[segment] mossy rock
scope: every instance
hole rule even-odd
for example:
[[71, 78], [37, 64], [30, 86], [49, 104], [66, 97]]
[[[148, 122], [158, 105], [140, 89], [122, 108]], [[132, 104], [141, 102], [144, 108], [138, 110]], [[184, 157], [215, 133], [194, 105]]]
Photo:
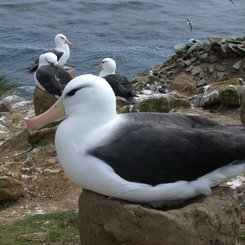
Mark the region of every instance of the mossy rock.
[[231, 86], [227, 86], [219, 91], [219, 98], [221, 102], [222, 105], [229, 106], [240, 106], [240, 96], [239, 87]]
[[182, 97], [178, 98], [171, 95], [151, 95], [150, 97], [137, 101], [135, 105], [131, 106], [127, 106], [120, 108], [119, 112], [123, 113], [134, 112], [158, 112], [167, 113], [171, 110], [177, 107], [183, 107], [187, 108], [191, 107], [191, 106], [190, 102], [186, 99]]

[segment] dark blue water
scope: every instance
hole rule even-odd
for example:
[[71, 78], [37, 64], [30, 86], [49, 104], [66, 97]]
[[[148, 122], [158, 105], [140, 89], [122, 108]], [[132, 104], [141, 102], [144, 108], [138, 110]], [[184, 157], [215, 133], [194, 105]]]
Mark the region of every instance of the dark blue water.
[[[224, 37], [237, 36], [244, 36], [245, 24], [245, 0], [235, 0], [236, 6], [228, 0], [169, 0], [147, 1], [106, 0], [102, 1], [60, 0], [51, 1], [47, 0], [7, 0], [0, 0], [0, 73], [4, 73], [19, 84], [23, 86], [21, 91], [30, 96], [34, 84], [33, 75], [28, 73], [24, 69], [42, 53], [54, 47], [54, 36], [59, 33], [65, 34], [74, 44], [68, 64], [76, 69], [78, 74], [87, 73], [99, 74], [93, 68], [94, 64], [98, 63], [105, 57], [113, 57], [117, 63], [117, 71], [131, 79], [139, 72], [151, 68], [157, 64], [162, 63], [169, 55], [173, 53], [175, 44], [180, 43], [185, 43], [191, 38], [206, 40], [208, 36], [215, 35]], [[191, 19], [193, 30], [191, 33], [185, 18]]]

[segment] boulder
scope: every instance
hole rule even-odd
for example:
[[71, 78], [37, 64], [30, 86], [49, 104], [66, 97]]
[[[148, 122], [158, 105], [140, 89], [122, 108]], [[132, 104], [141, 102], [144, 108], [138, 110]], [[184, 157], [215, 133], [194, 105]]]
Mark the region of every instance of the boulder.
[[192, 104], [196, 107], [207, 107], [215, 105], [220, 103], [219, 94], [218, 90], [214, 90], [210, 92], [207, 92], [207, 91], [202, 94], [199, 94], [192, 97], [191, 100]]
[[245, 124], [245, 89], [241, 90], [241, 96], [240, 94], [241, 101], [240, 114], [240, 118], [243, 125]]
[[81, 193], [79, 201], [79, 220], [81, 244], [92, 245], [96, 244], [105, 245], [116, 245], [120, 244], [131, 245], [139, 244], [144, 245], [181, 245], [185, 244], [206, 245], [234, 245], [239, 231], [240, 219], [240, 209], [233, 197], [233, 193], [230, 188], [216, 188], [211, 196], [207, 197], [197, 197], [184, 206], [178, 208], [166, 210], [158, 210], [146, 208], [140, 205], [128, 203], [110, 198], [85, 190]]
[[222, 105], [229, 106], [237, 106], [237, 108], [240, 104], [240, 95], [239, 88], [232, 85], [231, 85], [224, 88], [219, 91], [219, 97]]
[[10, 170], [7, 168], [3, 166], [1, 166], [0, 169], [0, 201], [7, 201], [16, 200], [20, 198], [24, 193], [24, 186], [21, 177], [20, 173], [15, 170]]
[[137, 101], [134, 105], [125, 106], [119, 109], [118, 111], [119, 113], [138, 112], [160, 112], [167, 113], [171, 111], [172, 109], [182, 107], [186, 108], [190, 108], [191, 106], [190, 102], [184, 97], [177, 97], [173, 95], [169, 94], [153, 94], [149, 96], [146, 96]]
[[34, 105], [35, 115], [37, 115], [41, 114], [47, 110], [57, 101], [57, 97], [54, 95], [40, 89], [41, 88], [35, 87], [33, 101]]

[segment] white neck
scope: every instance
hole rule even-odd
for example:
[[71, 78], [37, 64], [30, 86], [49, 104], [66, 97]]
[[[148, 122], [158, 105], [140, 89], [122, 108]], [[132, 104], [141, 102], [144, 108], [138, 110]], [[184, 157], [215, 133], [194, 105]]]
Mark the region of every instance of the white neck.
[[55, 50], [60, 51], [58, 52], [62, 52], [64, 53], [60, 58], [58, 61], [58, 63], [60, 66], [64, 66], [69, 58], [70, 56], [70, 49], [68, 45], [66, 44], [60, 44], [56, 46]]
[[111, 70], [102, 70], [99, 75], [100, 77], [104, 77], [111, 74], [115, 74], [115, 72], [112, 68]]

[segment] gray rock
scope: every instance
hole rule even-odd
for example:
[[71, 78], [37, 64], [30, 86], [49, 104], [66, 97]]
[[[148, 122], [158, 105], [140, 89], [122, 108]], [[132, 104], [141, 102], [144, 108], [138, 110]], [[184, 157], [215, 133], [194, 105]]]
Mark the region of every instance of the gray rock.
[[218, 63], [214, 64], [214, 65], [217, 71], [223, 72], [226, 71], [227, 67], [226, 69], [226, 66], [224, 66]]
[[202, 70], [200, 66], [197, 66], [193, 67], [193, 68], [191, 72], [192, 75], [194, 76], [199, 74]]
[[193, 65], [188, 66], [185, 70], [185, 71], [189, 72], [193, 69]]
[[196, 107], [204, 107], [216, 105], [218, 103], [220, 103], [219, 94], [220, 93], [216, 90], [213, 90], [215, 91], [207, 92], [207, 91], [202, 94], [196, 95], [191, 98], [191, 100], [192, 104]]
[[233, 66], [232, 65], [233, 69], [238, 70], [240, 69], [242, 63], [241, 59], [240, 61], [237, 61]]
[[194, 199], [184, 206], [165, 211], [146, 208], [139, 205], [130, 204], [122, 201], [116, 200], [85, 190], [81, 193], [79, 201], [79, 221], [81, 244], [92, 245], [96, 244], [105, 245], [117, 245], [119, 244], [132, 245], [138, 244], [143, 245], [181, 245], [187, 244], [204, 245], [234, 245], [239, 231], [240, 219], [240, 209], [233, 197], [233, 192], [228, 188], [216, 188], [211, 196], [207, 197], [202, 196]]
[[207, 83], [206, 79], [202, 79], [200, 80], [196, 83], [197, 87], [203, 86], [207, 84]]

